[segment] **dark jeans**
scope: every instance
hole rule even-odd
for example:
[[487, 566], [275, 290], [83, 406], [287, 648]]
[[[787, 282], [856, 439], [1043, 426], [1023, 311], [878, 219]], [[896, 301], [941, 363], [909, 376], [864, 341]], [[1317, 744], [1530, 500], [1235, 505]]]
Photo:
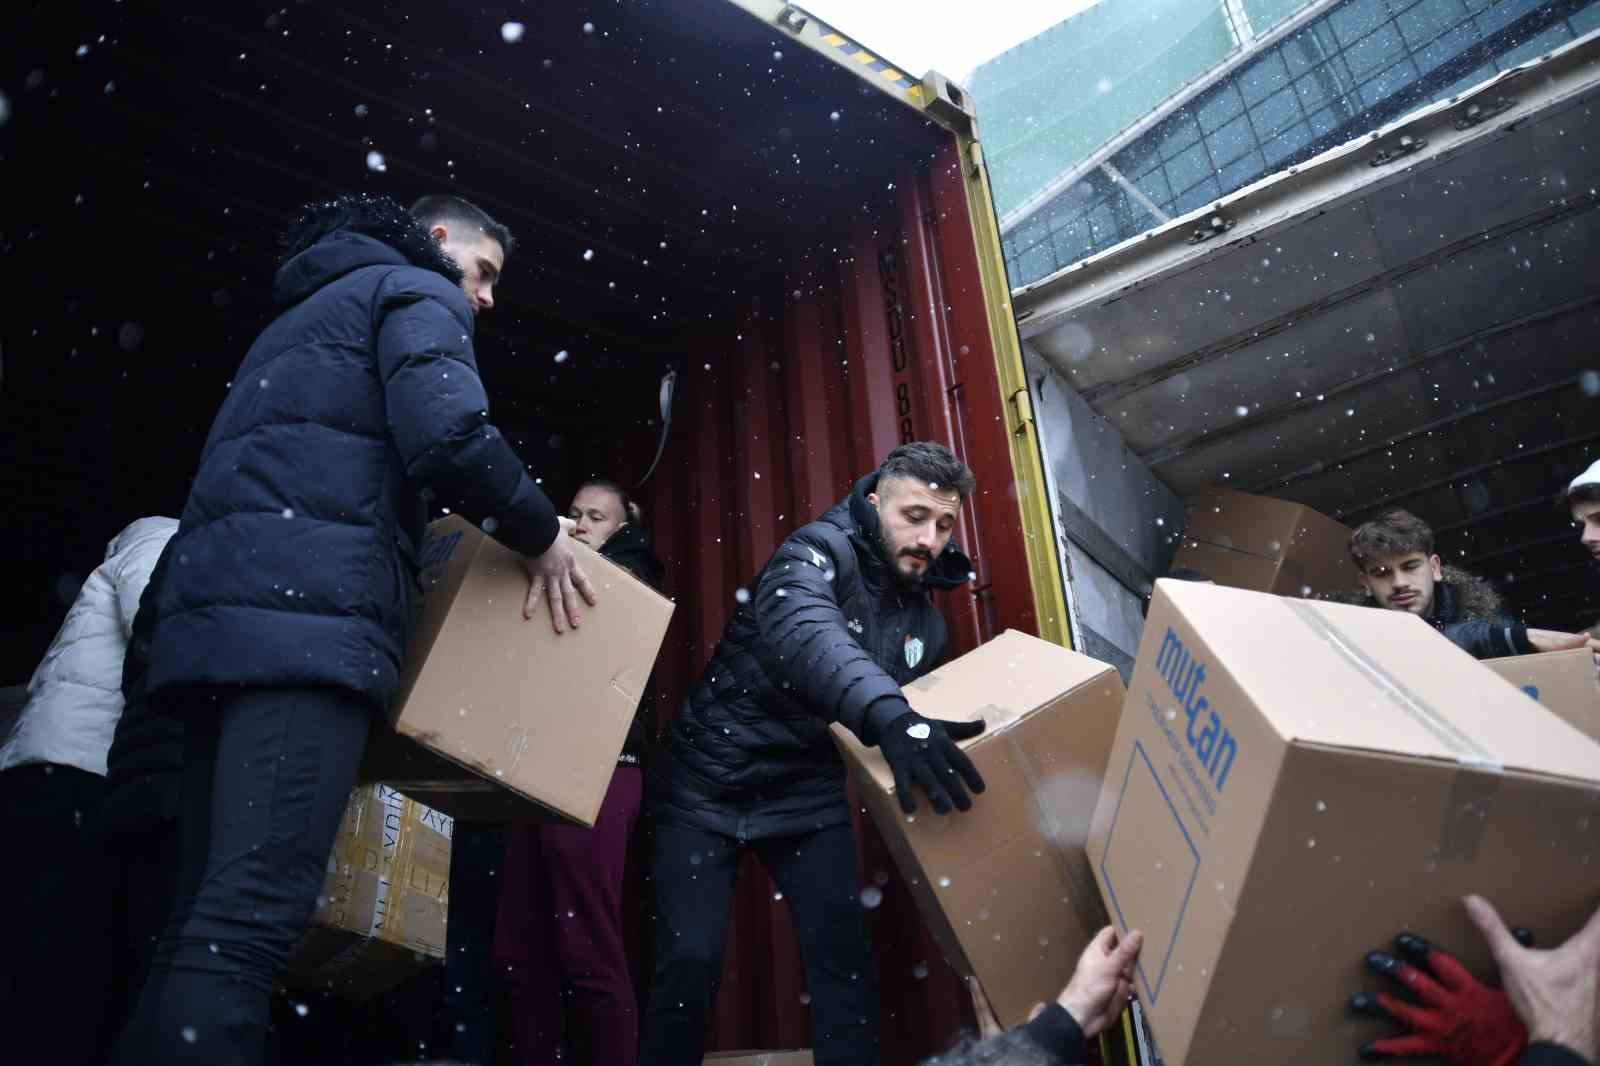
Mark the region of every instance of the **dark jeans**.
[[806, 969], [815, 1066], [873, 1066], [878, 1060], [878, 998], [875, 968], [863, 914], [853, 832], [847, 823], [807, 834], [742, 842], [698, 829], [668, 824], [657, 826], [652, 867], [657, 913], [654, 974], [642, 1040], [641, 1066], [682, 1066], [703, 1061], [708, 1021], [722, 967], [732, 897], [744, 848], [752, 848], [783, 894], [791, 910]]
[[638, 1054], [639, 1015], [625, 939], [624, 890], [630, 839], [640, 811], [643, 789], [641, 769], [620, 765], [615, 771], [593, 829], [551, 824], [514, 825], [506, 855], [495, 938], [495, 960], [508, 985], [520, 1066], [635, 1066]]
[[496, 1058], [498, 1005], [503, 990], [491, 958], [507, 837], [505, 824], [455, 822], [452, 830], [444, 998], [445, 1044], [453, 1058], [478, 1066], [492, 1066]]
[[186, 723], [179, 898], [156, 950], [151, 970], [113, 1060], [120, 1066], [258, 1066], [264, 1057], [274, 983], [313, 915], [332, 845], [354, 782], [370, 725], [370, 706], [350, 694], [336, 689], [243, 688], [188, 694], [176, 709]]
[[109, 884], [112, 866], [93, 829], [105, 783], [101, 776], [60, 764], [28, 764], [0, 772], [0, 811], [4, 811], [5, 898], [0, 910], [0, 1032], [9, 1062], [78, 1065], [96, 1061], [112, 980], [112, 901]]

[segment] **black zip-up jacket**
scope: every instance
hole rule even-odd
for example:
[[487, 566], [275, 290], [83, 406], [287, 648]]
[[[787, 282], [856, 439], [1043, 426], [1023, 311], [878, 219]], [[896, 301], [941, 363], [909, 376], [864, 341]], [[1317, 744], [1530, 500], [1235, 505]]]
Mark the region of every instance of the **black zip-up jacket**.
[[957, 588], [971, 579], [971, 561], [952, 542], [935, 561], [921, 587], [911, 587], [897, 577], [886, 558], [878, 515], [866, 498], [878, 483], [876, 472], [858, 481], [850, 495], [817, 520], [788, 537], [751, 584], [747, 601], [738, 605], [699, 682], [693, 686], [669, 732], [666, 755], [652, 771], [652, 809], [659, 822], [686, 825], [746, 840], [808, 832], [849, 821], [845, 768], [828, 733], [829, 723], [839, 721], [871, 745], [888, 723], [910, 710], [900, 686], [932, 670], [945, 653], [948, 631], [927, 590]]

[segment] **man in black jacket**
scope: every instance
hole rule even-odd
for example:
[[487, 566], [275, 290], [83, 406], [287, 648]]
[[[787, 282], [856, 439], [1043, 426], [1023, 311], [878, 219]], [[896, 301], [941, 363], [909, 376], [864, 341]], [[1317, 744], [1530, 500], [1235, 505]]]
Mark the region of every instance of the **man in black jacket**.
[[179, 897], [115, 1060], [119, 1066], [254, 1064], [262, 1059], [273, 984], [313, 913], [328, 854], [355, 778], [373, 714], [387, 711], [396, 689], [406, 642], [417, 549], [427, 516], [424, 491], [473, 519], [527, 558], [532, 585], [546, 595], [555, 629], [578, 624], [578, 596], [594, 601], [553, 508], [489, 418], [471, 342], [475, 315], [493, 307], [493, 290], [512, 242], [504, 228], [466, 200], [428, 197], [409, 213], [388, 198], [360, 196], [314, 204], [290, 233], [273, 289], [280, 310], [245, 356], [209, 435], [153, 606], [145, 691], [185, 725]]
[[692, 689], [671, 729], [666, 751], [652, 773], [651, 800], [655, 826], [652, 873], [657, 910], [654, 976], [642, 1043], [643, 1066], [681, 1066], [702, 1061], [706, 1025], [722, 960], [732, 893], [744, 848], [754, 849], [789, 904], [806, 966], [816, 1066], [866, 1066], [877, 1061], [877, 980], [862, 912], [844, 766], [828, 734], [829, 722], [840, 722], [881, 751], [893, 770], [902, 809], [914, 812], [913, 782], [940, 814], [971, 807], [966, 788], [982, 792], [982, 778], [953, 741], [978, 734], [983, 723], [939, 724], [913, 713], [900, 687], [934, 668], [944, 654], [948, 631], [928, 592], [959, 587], [971, 579], [971, 561], [949, 540], [961, 506], [976, 484], [971, 471], [941, 444], [919, 443], [898, 447], [840, 503], [787, 539], [744, 592], [700, 681]]
[[1502, 608], [1499, 594], [1484, 580], [1459, 569], [1444, 566], [1435, 551], [1432, 528], [1413, 514], [1396, 508], [1356, 528], [1348, 548], [1367, 595], [1358, 603], [1417, 614], [1464, 650], [1480, 659], [1580, 648], [1590, 645], [1587, 635], [1532, 628], [1520, 623]]

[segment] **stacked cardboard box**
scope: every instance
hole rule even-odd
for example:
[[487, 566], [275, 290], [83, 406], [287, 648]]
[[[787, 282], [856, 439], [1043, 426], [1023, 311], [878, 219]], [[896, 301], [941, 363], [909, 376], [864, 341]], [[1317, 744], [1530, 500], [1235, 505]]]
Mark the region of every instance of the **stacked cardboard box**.
[[581, 628], [556, 635], [542, 603], [531, 621], [521, 614], [530, 583], [521, 557], [457, 516], [432, 524], [420, 560], [422, 584], [406, 666], [388, 728], [380, 728], [370, 741], [361, 779], [387, 783], [436, 808], [472, 820], [552, 819], [592, 827], [673, 611], [672, 603], [622, 569], [576, 541], [572, 544], [597, 593], [599, 604], [584, 608]]
[[704, 1066], [813, 1066], [813, 1054], [808, 1050], [792, 1050], [790, 1051], [747, 1051], [717, 1052], [707, 1055], [704, 1060]]
[[865, 748], [846, 728], [834, 726], [835, 739], [855, 774], [863, 799], [919, 905], [924, 921], [948, 962], [962, 974], [977, 977], [999, 1020], [1008, 1026], [1023, 1023], [1034, 1005], [1053, 999], [1065, 985], [1083, 948], [1106, 920], [1083, 849], [1124, 697], [1122, 681], [1112, 666], [1027, 635], [1010, 631], [905, 687], [906, 699], [923, 716], [953, 721], [985, 719], [986, 732], [961, 744], [988, 785], [970, 812], [936, 816], [918, 791], [918, 814], [908, 817], [899, 808], [892, 773], [876, 748]]
[[313, 925], [292, 957], [285, 984], [327, 991], [358, 1002], [375, 997], [445, 956], [452, 819], [383, 785], [359, 786], [352, 794], [333, 849]]
[[1347, 551], [1352, 530], [1308, 507], [1294, 503], [1216, 487], [1187, 501], [1188, 525], [1172, 566], [1200, 571], [1221, 585], [1296, 597], [1348, 591], [1359, 582]]
[[1586, 861], [1600, 851], [1600, 746], [1479, 666], [1420, 619], [1408, 614], [1300, 600], [1169, 580], [1158, 582], [1087, 850], [1116, 925], [1146, 934], [1135, 980], [1167, 1066], [1235, 1066], [1239, 1063], [1345, 1064], [1376, 1031], [1371, 1019], [1350, 1016], [1342, 1006], [1354, 991], [1380, 986], [1362, 966], [1363, 954], [1409, 929], [1446, 946], [1479, 974], [1491, 971], [1487, 949], [1459, 903], [1464, 893], [1481, 893], [1551, 944], [1565, 939], [1591, 915], [1600, 884], [1600, 867]]
[[1584, 648], [1570, 651], [1510, 657], [1484, 661], [1485, 666], [1514, 685], [1592, 739], [1600, 740], [1600, 684], [1592, 654]]

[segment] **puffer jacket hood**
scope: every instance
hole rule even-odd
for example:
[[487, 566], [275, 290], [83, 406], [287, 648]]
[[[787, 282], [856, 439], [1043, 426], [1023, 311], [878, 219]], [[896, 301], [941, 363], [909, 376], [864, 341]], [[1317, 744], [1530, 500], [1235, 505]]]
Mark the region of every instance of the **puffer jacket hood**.
[[274, 280], [274, 298], [281, 307], [301, 301], [345, 273], [363, 266], [407, 263], [441, 275], [454, 284], [459, 284], [463, 272], [419, 221], [389, 196], [346, 195], [307, 206], [283, 238], [284, 257]]
[[175, 518], [151, 517], [134, 521], [109, 542], [104, 561], [86, 580], [28, 686], [30, 697], [0, 752], [0, 770], [27, 763], [52, 763], [105, 775], [107, 754], [124, 703], [121, 688], [124, 657], [141, 597], [161, 552], [179, 525]]

